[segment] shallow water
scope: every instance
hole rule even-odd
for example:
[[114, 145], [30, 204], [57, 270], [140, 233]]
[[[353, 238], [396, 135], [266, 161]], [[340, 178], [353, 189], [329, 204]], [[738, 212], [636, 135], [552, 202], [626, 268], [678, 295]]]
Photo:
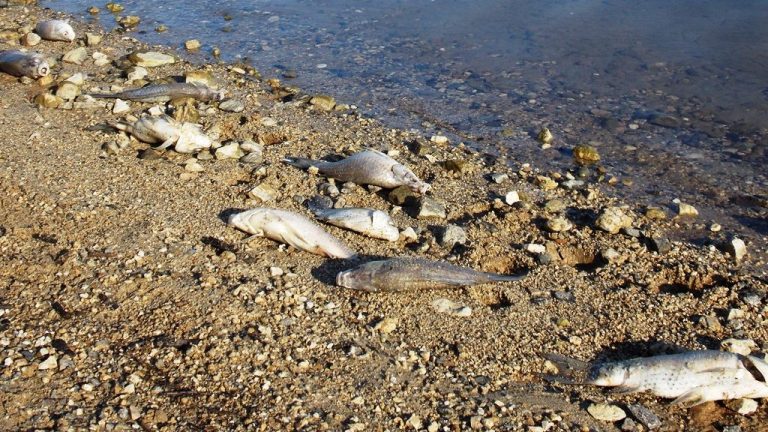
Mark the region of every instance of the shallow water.
[[[615, 191], [642, 204], [657, 203], [672, 208], [671, 200], [678, 197], [701, 208], [701, 222], [717, 221], [755, 241], [768, 234], [764, 203], [768, 192], [765, 166], [768, 135], [768, 2], [761, 0], [632, 1], [628, 0], [455, 0], [433, 1], [383, 0], [303, 0], [263, 1], [244, 0], [147, 2], [124, 0], [124, 15], [139, 15], [143, 20], [135, 35], [147, 41], [181, 47], [185, 40], [195, 38], [204, 42], [203, 54], [218, 45], [226, 61], [249, 61], [266, 76], [297, 76], [287, 80], [311, 93], [329, 93], [397, 127], [415, 128], [427, 134], [440, 133], [484, 151], [506, 155], [512, 160], [558, 170], [572, 165], [569, 149], [578, 143], [591, 143], [600, 151], [606, 169], [620, 180]], [[106, 1], [42, 1], [43, 5], [92, 19], [84, 10], [95, 4], [103, 9], [98, 19], [107, 28], [114, 26], [114, 19], [103, 7]], [[553, 149], [542, 150], [533, 138], [543, 124], [552, 128], [556, 138]], [[672, 123], [655, 120], [672, 128], [648, 123], [665, 113]], [[170, 29], [161, 35], [153, 30], [161, 22]]]

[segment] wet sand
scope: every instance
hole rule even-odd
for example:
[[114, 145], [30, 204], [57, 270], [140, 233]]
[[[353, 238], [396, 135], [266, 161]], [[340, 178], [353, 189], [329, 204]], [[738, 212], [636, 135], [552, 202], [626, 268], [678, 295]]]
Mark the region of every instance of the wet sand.
[[[610, 423], [592, 418], [585, 409], [592, 402], [645, 405], [663, 421], [662, 430], [718, 430], [731, 425], [757, 431], [767, 420], [764, 400], [755, 414], [741, 416], [718, 402], [687, 410], [650, 395], [613, 395], [599, 388], [548, 383], [541, 375], [553, 372], [544, 355], [554, 353], [589, 362], [645, 356], [684, 349], [718, 349], [725, 338], [752, 339], [757, 345], [755, 355], [768, 350], [768, 285], [760, 240], [747, 241], [748, 256], [739, 263], [719, 246], [731, 233], [702, 231], [702, 243], [673, 241], [667, 251], [661, 240], [702, 221], [682, 218], [652, 219], [644, 215], [649, 202], [622, 202], [597, 175], [584, 185], [567, 188], [570, 171], [543, 171], [515, 153], [499, 158], [450, 143], [438, 144], [414, 132], [389, 128], [350, 109], [325, 111], [301, 95], [286, 100], [266, 81], [227, 65], [196, 65], [183, 61], [149, 70], [148, 82], [204, 69], [245, 108], [239, 113], [221, 111], [215, 103], [195, 105], [206, 131], [219, 130], [219, 142], [252, 140], [263, 145], [263, 163], [195, 157], [203, 172], [188, 170], [190, 156], [168, 151], [148, 160], [149, 145], [122, 137], [105, 124], [123, 118], [105, 107], [89, 109], [38, 108], [32, 99], [47, 88], [2, 75], [0, 158], [0, 355], [0, 429], [291, 430], [532, 430], [537, 427], [565, 430], [618, 430], [625, 421]], [[251, 239], [223, 222], [232, 211], [263, 205], [309, 214], [303, 202], [315, 196], [328, 180], [280, 163], [287, 154], [321, 158], [347, 155], [368, 147], [387, 152], [433, 186], [427, 197], [445, 205], [446, 217], [419, 218], [419, 195], [394, 206], [387, 190], [342, 184], [334, 205], [377, 208], [389, 212], [400, 229], [413, 228], [417, 239], [385, 243], [324, 224], [325, 228], [361, 254], [354, 260], [330, 260], [264, 239]], [[531, 272], [522, 282], [486, 284], [470, 288], [370, 295], [333, 286], [336, 273], [377, 257], [419, 256], [497, 273]], [[81, 66], [57, 61], [52, 85], [77, 72], [87, 75], [82, 90], [125, 87], [125, 56], [147, 46], [113, 31], [97, 45], [86, 47], [88, 57]], [[2, 8], [0, 20], [11, 33], [54, 13], [41, 9]], [[608, 207], [619, 207], [633, 219], [632, 226], [615, 235], [597, 228], [596, 219]], [[80, 38], [73, 44], [44, 41], [33, 49], [57, 59], [80, 44], [86, 31], [100, 33], [99, 28], [73, 23]], [[469, 318], [435, 312], [431, 302], [442, 297], [473, 309]], [[463, 245], [441, 246], [442, 232], [450, 224], [461, 226], [467, 238]], [[277, 191], [275, 199], [264, 204], [247, 193], [262, 183]], [[551, 232], [553, 221], [565, 219], [573, 225], [568, 231]], [[502, 201], [509, 191], [518, 191], [523, 201], [510, 206]], [[139, 115], [154, 104], [130, 103], [131, 114]], [[96, 67], [93, 52], [105, 53], [112, 63]], [[530, 253], [525, 244], [544, 245], [544, 254]], [[496, 184], [490, 175], [507, 174], [508, 180]]]

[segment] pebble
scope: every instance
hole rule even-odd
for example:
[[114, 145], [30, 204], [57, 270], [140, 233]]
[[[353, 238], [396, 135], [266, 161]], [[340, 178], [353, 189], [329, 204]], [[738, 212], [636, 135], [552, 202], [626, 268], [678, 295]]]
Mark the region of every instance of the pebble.
[[462, 305], [451, 300], [444, 298], [439, 298], [432, 301], [431, 304], [435, 311], [446, 314], [458, 317], [470, 317], [472, 313], [472, 309], [468, 306]]
[[536, 181], [539, 187], [545, 191], [553, 190], [559, 185], [554, 180], [549, 177], [545, 176], [537, 176]]
[[41, 93], [36, 96], [34, 100], [36, 104], [42, 107], [47, 108], [56, 108], [62, 104], [63, 104], [64, 100], [59, 97], [49, 93]]
[[196, 159], [192, 159], [188, 160], [185, 165], [185, 170], [189, 172], [202, 172], [204, 171], [204, 167], [198, 163]]
[[273, 266], [271, 267], [269, 267], [270, 274], [272, 277], [276, 277], [284, 275], [284, 271], [282, 268]]
[[240, 158], [240, 162], [247, 164], [256, 165], [257, 165], [263, 162], [263, 158], [262, 154], [258, 153], [249, 153]]
[[717, 317], [713, 315], [708, 315], [706, 316], [702, 316], [699, 320], [699, 324], [711, 331], [719, 331], [723, 328]]
[[540, 130], [540, 131], [537, 135], [537, 140], [543, 144], [550, 144], [553, 140], [553, 135], [549, 129], [545, 127]]
[[118, 98], [119, 99], [115, 99], [112, 111], [115, 114], [121, 114], [130, 111], [130, 107], [129, 103]]
[[657, 207], [648, 207], [645, 213], [645, 216], [650, 219], [659, 220], [664, 220], [668, 217], [667, 216], [666, 212], [661, 208]]
[[695, 217], [699, 214], [697, 209], [691, 205], [684, 203], [680, 202], [678, 205], [678, 216], [683, 217]]
[[269, 127], [273, 127], [278, 125], [277, 121], [270, 117], [263, 117], [260, 122], [262, 126]]
[[406, 422], [407, 425], [413, 429], [418, 431], [422, 429], [423, 427], [423, 423], [422, 418], [415, 414], [412, 414]]
[[151, 68], [175, 63], [176, 59], [170, 55], [158, 52], [150, 51], [145, 52], [133, 52], [128, 58], [134, 65]]
[[162, 156], [159, 152], [152, 148], [148, 148], [139, 152], [138, 158], [144, 160], [157, 160], [162, 158]]
[[332, 111], [336, 105], [336, 101], [332, 96], [326, 95], [316, 95], [310, 99], [309, 103], [314, 107], [324, 111]]
[[100, 44], [102, 40], [102, 36], [98, 34], [87, 32], [85, 33], [86, 39], [86, 45], [90, 47], [91, 46], [95, 46]]
[[495, 173], [490, 175], [491, 180], [495, 183], [500, 184], [508, 180], [509, 178], [508, 174], [502, 173]]
[[680, 120], [675, 117], [669, 115], [661, 114], [655, 114], [649, 118], [648, 122], [654, 125], [670, 128], [675, 128], [679, 127], [681, 123]]
[[719, 232], [722, 230], [722, 226], [721, 225], [717, 223], [712, 223], [709, 228], [711, 232], [715, 232], [713, 233]]
[[559, 213], [567, 208], [567, 203], [562, 199], [556, 198], [547, 201], [544, 206], [544, 211], [551, 213]]
[[79, 47], [69, 51], [63, 56], [62, 60], [63, 62], [81, 65], [87, 57], [87, 51], [85, 47]]
[[418, 237], [416, 233], [412, 227], [408, 227], [406, 228], [400, 232], [400, 237], [407, 241], [415, 241], [419, 238]]
[[128, 70], [127, 77], [128, 82], [140, 80], [144, 79], [148, 75], [148, 71], [146, 68], [139, 66], [134, 66]]
[[34, 46], [40, 43], [41, 41], [41, 37], [35, 33], [30, 32], [30, 33], [25, 34], [22, 38], [22, 44], [26, 46]]
[[753, 413], [757, 411], [758, 407], [758, 402], [752, 399], [742, 398], [744, 399], [734, 399], [725, 401], [726, 407], [742, 415], [748, 415]]
[[601, 251], [601, 255], [604, 260], [609, 263], [613, 263], [617, 262], [621, 258], [621, 254], [619, 252], [612, 248], [606, 248]]
[[239, 159], [244, 156], [245, 153], [241, 150], [237, 142], [231, 142], [218, 148], [215, 152], [215, 156], [217, 160], [232, 159]]
[[595, 163], [600, 161], [600, 156], [595, 148], [587, 145], [577, 145], [573, 150], [573, 156], [576, 161], [580, 163], [587, 164]]
[[419, 212], [417, 216], [420, 219], [433, 217], [435, 218], [446, 219], [446, 209], [444, 204], [437, 201], [431, 198], [427, 197], [422, 197], [420, 203]]
[[41, 370], [57, 369], [58, 367], [58, 360], [57, 356], [53, 355], [52, 355], [38, 365], [38, 369]]
[[547, 229], [553, 232], [562, 232], [570, 230], [574, 226], [567, 218], [563, 217], [555, 217], [547, 220], [546, 225]]
[[505, 203], [509, 205], [512, 205], [516, 203], [521, 201], [519, 194], [517, 191], [509, 191], [505, 196]]
[[224, 101], [219, 104], [219, 109], [226, 112], [231, 112], [238, 113], [244, 111], [245, 107], [243, 103], [236, 99], [229, 99]]
[[645, 406], [638, 404], [631, 404], [627, 406], [627, 407], [632, 415], [634, 417], [648, 429], [651, 430], [661, 427], [662, 423], [658, 416]]
[[740, 426], [736, 425], [731, 425], [723, 427], [722, 432], [742, 432], [742, 430]]
[[570, 179], [561, 183], [561, 187], [562, 185], [565, 189], [572, 190], [577, 189], [584, 186], [585, 184], [586, 183], [582, 180]]
[[574, 302], [575, 300], [575, 295], [570, 291], [561, 291], [557, 290], [559, 291], [554, 291], [552, 294], [554, 298], [560, 301]]
[[65, 81], [59, 85], [57, 89], [55, 95], [65, 100], [72, 100], [76, 98], [81, 92], [80, 87], [73, 83]]
[[199, 50], [201, 46], [201, 44], [199, 40], [195, 39], [191, 39], [184, 42], [185, 47], [188, 51], [192, 51]]
[[660, 235], [654, 235], [649, 238], [649, 244], [652, 250], [657, 252], [661, 254], [664, 254], [668, 252], [672, 249], [672, 244], [668, 238], [664, 236]]
[[541, 244], [531, 243], [529, 243], [524, 245], [524, 250], [525, 250], [530, 253], [535, 254], [540, 254], [546, 252], [546, 246]]
[[265, 183], [262, 183], [252, 189], [248, 193], [248, 195], [253, 198], [257, 199], [263, 202], [273, 201], [278, 195], [278, 191], [273, 187]]
[[623, 419], [626, 417], [626, 413], [619, 406], [603, 403], [591, 403], [587, 409], [590, 415], [596, 419], [604, 421], [615, 422]]
[[442, 232], [439, 240], [439, 244], [444, 247], [449, 248], [453, 248], [457, 244], [465, 244], [467, 240], [467, 236], [464, 229], [456, 225], [451, 224], [444, 228]]
[[741, 339], [729, 338], [721, 342], [721, 348], [727, 351], [743, 355], [749, 355], [754, 350], [758, 348], [758, 346], [753, 340], [749, 339]]
[[248, 153], [259, 153], [259, 154], [263, 153], [263, 146], [255, 141], [249, 139], [242, 142], [240, 146], [242, 150]]
[[625, 214], [621, 208], [617, 207], [606, 207], [596, 221], [596, 226], [602, 230], [612, 234], [616, 234], [623, 228], [630, 228], [633, 222], [633, 219]]
[[393, 332], [397, 327], [399, 321], [395, 318], [391, 318], [387, 317], [380, 320], [374, 325], [373, 330], [376, 330], [383, 334], [388, 334]]
[[432, 135], [430, 139], [431, 142], [440, 145], [444, 145], [448, 143], [449, 141], [447, 137], [442, 135]]
[[730, 254], [734, 259], [737, 262], [741, 261], [747, 253], [746, 245], [744, 241], [737, 237], [733, 237], [730, 241], [726, 242], [725, 247], [726, 252]]

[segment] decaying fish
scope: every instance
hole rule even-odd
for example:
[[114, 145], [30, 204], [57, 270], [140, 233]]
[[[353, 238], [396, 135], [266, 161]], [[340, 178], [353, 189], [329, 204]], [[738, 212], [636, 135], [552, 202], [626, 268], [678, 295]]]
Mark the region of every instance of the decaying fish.
[[16, 50], [9, 50], [5, 51], [0, 51], [0, 70], [11, 75], [19, 77], [23, 76], [35, 79], [46, 76], [50, 73], [50, 68], [43, 56], [37, 53], [24, 52]]
[[517, 275], [511, 276], [482, 272], [442, 262], [432, 261], [416, 258], [395, 258], [389, 260], [369, 262], [355, 268], [338, 273], [336, 281], [338, 286], [371, 292], [390, 292], [434, 288], [443, 288], [468, 286], [490, 282], [505, 281], [519, 281], [526, 275]]
[[395, 241], [399, 239], [399, 230], [389, 215], [385, 212], [379, 210], [364, 208], [348, 208], [334, 209], [312, 208], [311, 210], [315, 215], [319, 219], [330, 224], [364, 234], [372, 237], [391, 241]]
[[355, 255], [355, 252], [342, 243], [339, 239], [328, 233], [304, 216], [290, 211], [266, 208], [256, 208], [229, 216], [228, 224], [254, 236], [265, 237], [290, 245], [302, 250], [332, 258], [349, 258]]
[[332, 162], [295, 157], [288, 157], [282, 160], [293, 166], [304, 169], [314, 166], [324, 175], [346, 182], [352, 182], [360, 184], [368, 184], [388, 188], [394, 188], [404, 185], [419, 193], [424, 193], [430, 189], [430, 185], [422, 181], [409, 169], [384, 153], [374, 150], [366, 150], [352, 155], [340, 161]]
[[148, 102], [166, 102], [173, 99], [192, 98], [204, 101], [218, 101], [224, 98], [225, 90], [216, 90], [201, 84], [185, 83], [170, 83], [168, 84], [156, 84], [112, 94], [91, 94], [92, 97], [99, 98], [119, 98], [125, 100]]
[[157, 149], [165, 149], [173, 145], [176, 152], [181, 153], [195, 153], [211, 147], [213, 141], [201, 129], [199, 125], [191, 123], [179, 123], [169, 116], [164, 115], [157, 117], [142, 117], [131, 124], [120, 122], [110, 124], [115, 128], [129, 133], [139, 140], [151, 144], [160, 144]]
[[74, 40], [76, 36], [74, 30], [67, 21], [57, 20], [48, 20], [37, 23], [35, 30], [35, 32], [43, 39], [51, 41], [63, 41], [70, 42]]
[[649, 391], [655, 395], [666, 398], [676, 398], [673, 403], [692, 406], [711, 401], [740, 398], [761, 398], [768, 397], [768, 363], [756, 357], [711, 350], [699, 350], [675, 354], [633, 359], [596, 365], [590, 370], [585, 383], [594, 385], [615, 387], [615, 391], [622, 393], [631, 393]]

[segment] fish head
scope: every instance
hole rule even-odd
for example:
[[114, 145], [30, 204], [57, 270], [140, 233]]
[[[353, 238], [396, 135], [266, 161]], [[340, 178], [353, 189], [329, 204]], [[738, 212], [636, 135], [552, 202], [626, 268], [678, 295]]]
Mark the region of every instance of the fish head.
[[587, 383], [599, 386], [619, 386], [625, 383], [628, 378], [629, 369], [624, 365], [620, 363], [608, 363], [595, 366], [589, 372], [587, 378]]
[[73, 28], [67, 23], [62, 23], [57, 32], [60, 37], [64, 40], [70, 42], [74, 41], [75, 37], [75, 33]]
[[356, 290], [360, 290], [370, 292], [376, 292], [377, 290], [372, 280], [373, 272], [369, 271], [363, 266], [353, 269], [340, 272], [337, 274], [336, 285], [342, 287]]
[[46, 60], [43, 57], [35, 55], [35, 56], [29, 58], [25, 66], [25, 69], [31, 72], [32, 77], [36, 79], [42, 77], [47, 76], [50, 72], [50, 67]]
[[409, 187], [413, 191], [420, 194], [425, 193], [432, 188], [429, 184], [422, 181], [408, 168], [401, 164], [398, 163], [392, 166], [392, 172], [394, 176], [400, 183]]
[[219, 90], [215, 90], [213, 91], [212, 100], [215, 101], [222, 101], [227, 96], [227, 92], [224, 88]]
[[240, 230], [250, 234], [260, 236], [264, 232], [262, 228], [265, 222], [266, 222], [264, 209], [258, 208], [230, 215], [228, 219], [228, 225], [232, 226]]

